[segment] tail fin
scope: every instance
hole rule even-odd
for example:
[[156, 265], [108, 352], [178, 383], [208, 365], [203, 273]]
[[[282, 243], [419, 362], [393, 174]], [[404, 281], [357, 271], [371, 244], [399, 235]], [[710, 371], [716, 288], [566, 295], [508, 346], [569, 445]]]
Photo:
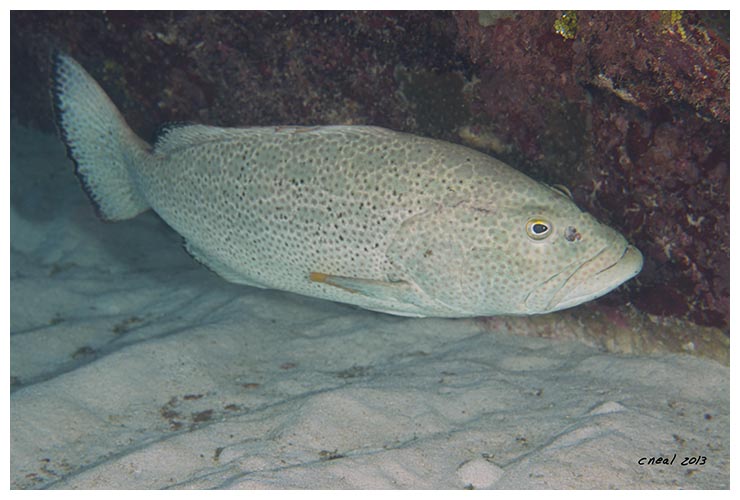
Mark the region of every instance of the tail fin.
[[72, 58], [62, 53], [54, 56], [53, 77], [53, 98], [58, 126], [70, 157], [75, 162], [77, 175], [86, 192], [96, 208], [99, 216], [108, 221], [128, 219], [150, 208], [149, 204], [135, 182], [138, 166], [147, 155], [150, 148], [128, 126], [115, 106], [93, 78]]

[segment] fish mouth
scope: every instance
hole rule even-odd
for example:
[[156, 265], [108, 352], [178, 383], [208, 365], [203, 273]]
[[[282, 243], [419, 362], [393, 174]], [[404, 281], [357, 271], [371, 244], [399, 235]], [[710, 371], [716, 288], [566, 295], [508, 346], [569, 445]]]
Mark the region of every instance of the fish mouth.
[[[548, 312], [569, 308], [604, 295], [639, 273], [642, 268], [643, 257], [640, 251], [632, 245], [626, 244], [621, 253], [613, 252], [613, 248], [607, 247], [603, 249], [592, 258], [582, 264], [571, 273], [560, 288], [552, 297], [547, 306]], [[617, 253], [617, 258], [613, 257]]]

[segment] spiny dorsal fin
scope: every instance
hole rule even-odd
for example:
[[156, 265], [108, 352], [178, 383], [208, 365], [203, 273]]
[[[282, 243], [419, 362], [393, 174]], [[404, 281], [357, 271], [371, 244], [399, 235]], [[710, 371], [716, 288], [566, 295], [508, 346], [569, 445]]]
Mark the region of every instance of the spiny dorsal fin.
[[215, 141], [223, 141], [253, 139], [259, 136], [267, 136], [279, 134], [288, 134], [315, 130], [323, 127], [280, 126], [270, 127], [257, 127], [227, 128], [196, 124], [174, 122], [166, 124], [159, 128], [155, 141], [154, 152], [160, 154], [168, 154], [183, 148]]
[[161, 153], [165, 154], [180, 148], [216, 139], [222, 139], [228, 135], [228, 129], [198, 124], [194, 124], [185, 122], [171, 122], [163, 125], [158, 129], [154, 144], [154, 149], [156, 153]]
[[399, 133], [373, 126], [298, 126], [292, 125], [260, 127], [232, 128], [224, 128], [205, 125], [173, 122], [163, 125], [156, 136], [154, 148], [155, 153], [164, 154], [169, 154], [179, 149], [207, 142], [251, 139], [261, 136], [277, 136], [285, 134], [300, 136], [304, 134], [319, 135], [319, 136], [340, 134], [383, 137], [396, 137]]

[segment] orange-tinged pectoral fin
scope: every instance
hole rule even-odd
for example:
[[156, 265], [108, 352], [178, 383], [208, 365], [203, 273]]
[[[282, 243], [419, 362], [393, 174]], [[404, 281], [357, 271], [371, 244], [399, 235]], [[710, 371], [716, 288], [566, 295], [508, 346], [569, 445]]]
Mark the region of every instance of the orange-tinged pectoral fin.
[[310, 272], [309, 277], [311, 282], [321, 283], [339, 288], [351, 293], [364, 295], [370, 297], [385, 300], [392, 298], [396, 300], [409, 302], [414, 293], [412, 287], [406, 281], [386, 281], [331, 275], [319, 272]]
[[354, 280], [353, 278], [349, 278], [338, 276], [334, 276], [319, 272], [311, 272], [309, 276], [310, 281], [318, 283], [322, 283], [340, 288], [351, 293], [358, 293], [359, 291], [353, 288], [351, 284]]
[[310, 281], [321, 283], [326, 283], [329, 276], [328, 274], [317, 272], [311, 272], [309, 276]]

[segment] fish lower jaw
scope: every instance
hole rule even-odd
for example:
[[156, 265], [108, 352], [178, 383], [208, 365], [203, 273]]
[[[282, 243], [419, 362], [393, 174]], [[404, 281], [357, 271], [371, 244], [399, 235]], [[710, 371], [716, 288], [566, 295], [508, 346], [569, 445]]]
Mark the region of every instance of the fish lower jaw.
[[[582, 276], [577, 272], [570, 277], [563, 288], [569, 288], [567, 293], [563, 295], [557, 294], [548, 305], [548, 312], [569, 308], [594, 299], [603, 296], [638, 274], [642, 268], [643, 256], [637, 248], [627, 244], [621, 256], [610, 265], [593, 274]], [[574, 280], [580, 279], [582, 283], [576, 284], [570, 283]]]

